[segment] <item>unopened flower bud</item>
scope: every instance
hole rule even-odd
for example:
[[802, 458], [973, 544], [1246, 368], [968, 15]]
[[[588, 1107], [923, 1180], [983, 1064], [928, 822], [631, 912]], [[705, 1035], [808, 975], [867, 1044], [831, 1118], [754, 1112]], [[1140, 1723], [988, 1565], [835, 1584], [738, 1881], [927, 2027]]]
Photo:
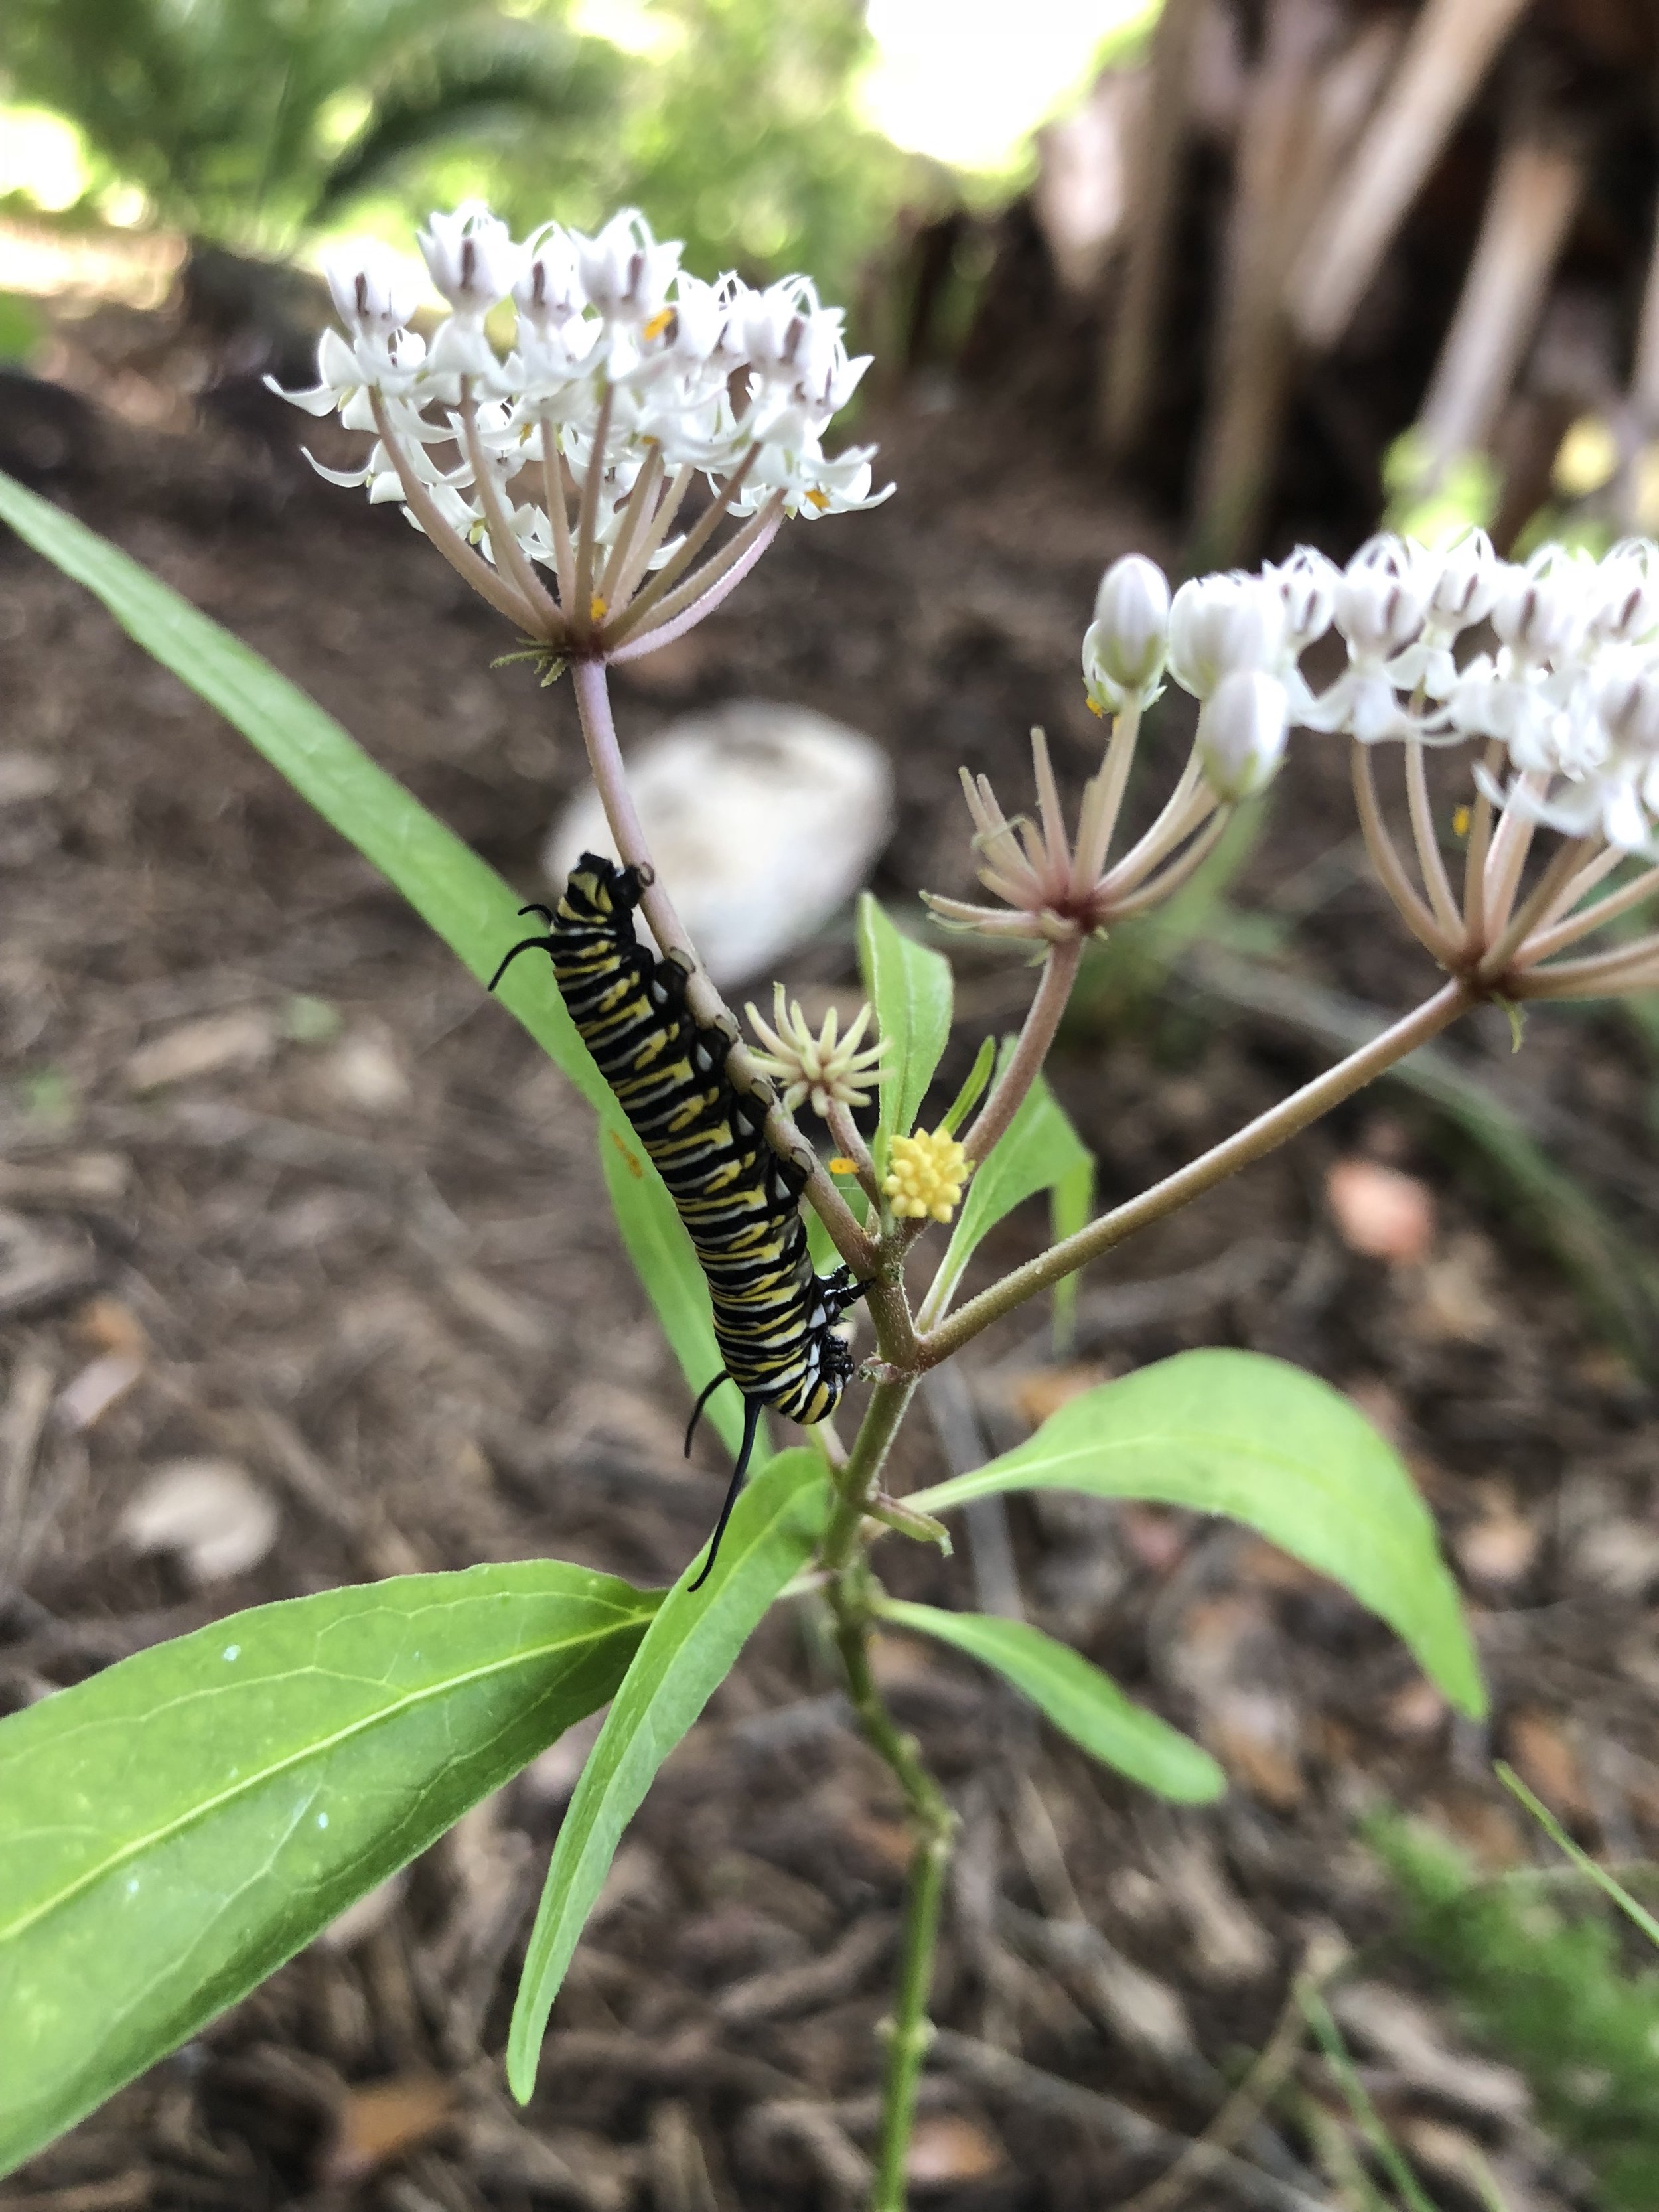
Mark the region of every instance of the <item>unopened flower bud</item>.
[[1203, 701], [1208, 699], [1223, 679], [1232, 672], [1273, 668], [1283, 655], [1287, 634], [1285, 600], [1271, 583], [1259, 577], [1234, 574], [1218, 574], [1189, 580], [1178, 589], [1170, 607], [1168, 649], [1170, 671], [1182, 687]]
[[1442, 631], [1469, 628], [1484, 620], [1492, 609], [1504, 574], [1486, 532], [1474, 526], [1464, 532], [1438, 555], [1438, 570], [1430, 598], [1429, 616]]
[[1200, 712], [1196, 742], [1206, 779], [1219, 799], [1229, 803], [1249, 798], [1265, 788], [1278, 770], [1287, 743], [1289, 705], [1285, 686], [1279, 679], [1260, 670], [1244, 668], [1224, 676]]
[[579, 283], [575, 246], [568, 233], [556, 223], [546, 224], [535, 233], [523, 249], [526, 257], [513, 289], [519, 313], [538, 334], [562, 331], [568, 324], [581, 316], [584, 304]]
[[1115, 714], [1132, 700], [1146, 705], [1155, 696], [1164, 664], [1170, 605], [1169, 587], [1163, 572], [1145, 556], [1131, 555], [1121, 558], [1106, 571], [1097, 592], [1093, 621], [1085, 636], [1084, 668], [1091, 702]]
[[467, 201], [448, 214], [434, 210], [417, 240], [434, 284], [458, 313], [477, 320], [514, 289], [522, 258], [505, 224], [478, 201]]
[[896, 1216], [917, 1219], [932, 1218], [944, 1224], [951, 1219], [971, 1169], [961, 1142], [942, 1126], [932, 1133], [919, 1129], [914, 1135], [893, 1137], [890, 1147], [890, 1168], [881, 1186]]

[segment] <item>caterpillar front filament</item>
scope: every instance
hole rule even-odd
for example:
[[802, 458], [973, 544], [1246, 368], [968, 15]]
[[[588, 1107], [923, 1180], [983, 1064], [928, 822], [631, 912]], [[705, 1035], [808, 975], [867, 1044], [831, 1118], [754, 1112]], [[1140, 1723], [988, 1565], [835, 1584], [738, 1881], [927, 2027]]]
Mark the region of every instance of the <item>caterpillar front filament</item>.
[[514, 958], [532, 948], [546, 951], [573, 1021], [670, 1192], [709, 1283], [716, 1340], [726, 1365], [700, 1395], [686, 1437], [687, 1451], [704, 1402], [722, 1380], [735, 1382], [745, 1405], [741, 1449], [696, 1589], [708, 1578], [745, 1474], [762, 1412], [769, 1407], [809, 1425], [832, 1413], [852, 1372], [852, 1355], [836, 1324], [865, 1289], [844, 1266], [821, 1278], [812, 1268], [799, 1203], [806, 1171], [775, 1152], [764, 1137], [765, 1104], [736, 1090], [726, 1069], [732, 1040], [696, 1021], [686, 1003], [687, 971], [676, 958], [658, 959], [636, 939], [632, 923], [642, 886], [638, 872], [586, 853], [573, 872], [556, 911], [526, 907], [548, 919], [549, 930], [511, 948], [490, 982], [492, 991]]

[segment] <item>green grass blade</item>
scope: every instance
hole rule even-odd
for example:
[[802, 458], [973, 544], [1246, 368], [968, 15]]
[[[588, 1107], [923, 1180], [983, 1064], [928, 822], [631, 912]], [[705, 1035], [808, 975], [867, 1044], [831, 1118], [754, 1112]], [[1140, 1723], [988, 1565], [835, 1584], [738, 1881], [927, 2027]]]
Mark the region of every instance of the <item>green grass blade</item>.
[[[1087, 1155], [1056, 1179], [1050, 1188], [1050, 1239], [1056, 1244], [1085, 1228], [1094, 1212], [1096, 1186], [1095, 1162]], [[1083, 1270], [1076, 1267], [1054, 1286], [1051, 1299], [1053, 1346], [1056, 1358], [1067, 1358], [1075, 1348], [1078, 1310]]]
[[663, 1761], [689, 1729], [770, 1605], [810, 1557], [828, 1516], [829, 1489], [824, 1463], [815, 1450], [798, 1448], [780, 1454], [748, 1486], [738, 1503], [708, 1583], [694, 1593], [687, 1586], [691, 1569], [665, 1600], [611, 1708], [561, 1827], [531, 1942], [509, 2033], [507, 2065], [510, 2085], [522, 2102], [534, 2087], [542, 2039], [552, 2003], [622, 1835]]
[[535, 1561], [398, 1578], [258, 1607], [138, 1654], [0, 1723], [0, 2172], [9, 2170], [238, 1998], [617, 1688], [659, 1600], [612, 1578], [558, 1562]]
[[1318, 1379], [1280, 1360], [1229, 1348], [1185, 1352], [1071, 1399], [1025, 1443], [985, 1466], [912, 1495], [906, 1503], [933, 1515], [993, 1492], [1048, 1487], [1170, 1504], [1236, 1518], [1345, 1588], [1396, 1631], [1450, 1701], [1467, 1713], [1484, 1714], [1486, 1699], [1454, 1583], [1441, 1557], [1433, 1522], [1402, 1462], [1345, 1397]]
[[902, 1601], [882, 1600], [877, 1609], [885, 1621], [954, 1646], [998, 1674], [1091, 1755], [1156, 1794], [1177, 1802], [1209, 1802], [1224, 1794], [1225, 1774], [1206, 1752], [1155, 1715], [1129, 1698], [1111, 1680], [1079, 1654], [1025, 1622], [1001, 1617], [950, 1612]]
[[879, 1034], [889, 1046], [879, 1074], [879, 1118], [873, 1152], [879, 1171], [884, 1171], [890, 1137], [911, 1132], [949, 1037], [954, 1001], [951, 965], [942, 955], [902, 934], [867, 891], [859, 899], [857, 928], [860, 970], [866, 993], [875, 1010]]
[[1494, 1770], [1502, 1784], [1516, 1798], [1577, 1869], [1595, 1883], [1656, 1948], [1659, 1948], [1659, 1921], [1568, 1835], [1556, 1818], [1507, 1763], [1497, 1761]]

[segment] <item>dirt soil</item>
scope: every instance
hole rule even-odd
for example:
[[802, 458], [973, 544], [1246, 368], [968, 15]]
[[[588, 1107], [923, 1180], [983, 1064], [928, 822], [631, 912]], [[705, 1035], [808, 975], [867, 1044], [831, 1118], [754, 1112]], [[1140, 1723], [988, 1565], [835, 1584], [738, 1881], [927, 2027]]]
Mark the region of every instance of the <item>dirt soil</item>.
[[[580, 1102], [408, 910], [214, 714], [128, 642], [93, 601], [9, 540], [0, 550], [0, 1710], [240, 1607], [382, 1574], [549, 1553], [660, 1583], [702, 1540], [724, 1476], [714, 1444], [681, 1462], [686, 1395], [617, 1246]], [[1388, 1893], [1355, 1825], [1382, 1797], [1427, 1812], [1492, 1867], [1540, 1849], [1488, 1766], [1505, 1753], [1591, 1846], [1649, 1854], [1659, 1822], [1652, 1599], [1659, 1583], [1652, 1388], [1639, 1340], [1610, 1341], [1551, 1249], [1552, 1217], [1429, 1103], [1390, 1087], [1091, 1273], [1075, 1350], [1057, 1367], [1039, 1314], [1007, 1323], [904, 1441], [901, 1486], [1009, 1443], [1074, 1384], [1198, 1344], [1245, 1344], [1298, 1359], [1352, 1394], [1408, 1453], [1464, 1581], [1495, 1700], [1491, 1729], [1452, 1720], [1400, 1645], [1343, 1596], [1243, 1533], [1167, 1511], [1037, 1499], [981, 1521], [951, 1563], [894, 1540], [882, 1569], [906, 1595], [1025, 1610], [1216, 1750], [1234, 1785], [1215, 1809], [1178, 1812], [1135, 1796], [943, 1653], [892, 1640], [884, 1674], [963, 1814], [915, 2173], [915, 2203], [946, 2212], [1085, 2212], [1153, 2184], [1273, 2035], [1298, 1968], [1371, 1944], [1343, 2015], [1370, 2093], [1445, 2212], [1479, 2205], [1478, 2149], [1514, 2212], [1595, 2201], [1534, 2124], [1517, 2076], [1484, 2063], [1388, 1940]], [[874, 2117], [875, 2051], [899, 1904], [904, 1841], [884, 1775], [854, 1735], [811, 1618], [769, 1620], [635, 1820], [556, 2010], [535, 2102], [511, 2105], [499, 2063], [519, 1954], [588, 1732], [577, 1731], [267, 1984], [0, 2190], [10, 2212], [136, 2207], [799, 2212], [858, 2203]], [[718, 617], [617, 683], [624, 738], [733, 695], [805, 702], [873, 732], [895, 759], [902, 818], [877, 884], [898, 907], [969, 880], [957, 763], [1024, 801], [1028, 726], [1045, 723], [1073, 794], [1098, 747], [1075, 661], [1102, 563], [1157, 534], [1077, 462], [957, 406], [877, 424], [901, 493], [875, 514], [793, 528]], [[531, 896], [541, 830], [582, 772], [571, 700], [490, 660], [513, 642], [395, 514], [316, 483], [290, 453], [310, 425], [143, 430], [110, 416], [52, 434], [14, 414], [8, 451], [42, 483], [298, 680]], [[1406, 1006], [1431, 981], [1364, 875], [1340, 760], [1305, 738], [1228, 903], [1161, 982], [1098, 967], [1053, 1073], [1115, 1200], [1222, 1134], [1330, 1056], [1320, 1020]], [[1610, 1012], [1541, 1016], [1516, 1059], [1500, 1016], [1453, 1041], [1455, 1061], [1524, 1116], [1557, 1170], [1646, 1242], [1659, 1209], [1652, 1066], [1635, 1030]], [[1352, 2202], [1320, 2166], [1352, 2133], [1335, 2080], [1304, 2052], [1271, 2112], [1160, 2200], [1218, 2210]], [[198, 1577], [121, 1533], [139, 1486], [179, 1460], [222, 1462], [276, 1511], [276, 1540], [251, 1566]], [[954, 1078], [985, 1031], [1018, 1019], [1029, 971], [965, 953]], [[793, 981], [845, 989], [855, 973], [844, 920], [795, 963]], [[1173, 776], [1184, 733], [1175, 704], [1153, 726], [1142, 805]], [[988, 1273], [1037, 1248], [1033, 1207], [981, 1255]]]

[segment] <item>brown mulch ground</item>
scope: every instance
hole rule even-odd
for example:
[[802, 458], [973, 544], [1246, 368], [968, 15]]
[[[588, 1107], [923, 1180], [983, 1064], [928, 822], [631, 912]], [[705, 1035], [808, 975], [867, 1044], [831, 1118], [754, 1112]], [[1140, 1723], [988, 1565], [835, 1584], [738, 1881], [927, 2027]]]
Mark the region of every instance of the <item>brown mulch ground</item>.
[[[11, 544], [0, 550], [0, 998], [6, 1085], [0, 1096], [0, 1705], [14, 1708], [130, 1651], [242, 1606], [374, 1575], [550, 1553], [654, 1583], [672, 1577], [704, 1534], [722, 1478], [713, 1447], [681, 1463], [684, 1392], [617, 1248], [580, 1102], [399, 902], [210, 711], [144, 658], [80, 592]], [[1501, 1748], [1594, 1845], [1648, 1852], [1659, 1813], [1649, 1595], [1659, 1583], [1650, 1383], [1595, 1332], [1530, 1219], [1502, 1202], [1421, 1103], [1392, 1090], [1355, 1108], [1091, 1277], [1076, 1360], [1109, 1374], [1194, 1343], [1245, 1343], [1297, 1358], [1352, 1392], [1408, 1451], [1466, 1579], [1495, 1694], [1492, 1732], [1451, 1722], [1397, 1644], [1343, 1598], [1240, 1532], [1149, 1510], [1019, 1501], [947, 1565], [895, 1542], [883, 1566], [909, 1595], [1024, 1605], [1217, 1750], [1235, 1785], [1217, 1809], [1178, 1813], [1135, 1798], [943, 1656], [894, 1643], [886, 1676], [963, 1811], [916, 2174], [917, 2201], [951, 2212], [1068, 2212], [1127, 2200], [1215, 2116], [1243, 2058], [1269, 2041], [1298, 1965], [1386, 1930], [1387, 1902], [1353, 1824], [1382, 1794], [1432, 1813], [1492, 1865], [1534, 1848], [1486, 1768]], [[499, 2067], [515, 1961], [579, 1753], [559, 1745], [384, 1893], [1, 2191], [11, 2208], [337, 2206], [804, 2212], [858, 2202], [904, 1848], [884, 1776], [854, 1738], [810, 1620], [771, 1621], [665, 1771], [628, 1839], [556, 2009], [536, 2102], [512, 2107]], [[902, 818], [877, 886], [896, 902], [968, 878], [957, 762], [1023, 793], [1024, 729], [1045, 722], [1073, 790], [1093, 763], [1074, 654], [1101, 563], [1147, 532], [1078, 465], [962, 409], [880, 426], [902, 490], [877, 514], [788, 532], [732, 608], [617, 686], [625, 738], [733, 694], [803, 702], [870, 729], [893, 749]], [[320, 487], [240, 432], [139, 433], [106, 420], [92, 450], [35, 446], [48, 487], [299, 680], [530, 896], [541, 827], [581, 771], [571, 702], [489, 660], [511, 641], [396, 515]], [[1054, 1071], [1114, 1199], [1190, 1155], [1319, 1064], [1322, 1046], [1183, 971], [1163, 998], [1098, 988]], [[1449, 2211], [1474, 2203], [1466, 2153], [1481, 2143], [1514, 2210], [1594, 2202], [1534, 2129], [1513, 2079], [1482, 2070], [1384, 1947], [1349, 2027], [1372, 2091]], [[1306, 748], [1233, 897], [1294, 937], [1287, 951], [1230, 930], [1233, 955], [1392, 1012], [1425, 981], [1355, 860], [1341, 763]], [[1659, 1211], [1648, 1062], [1613, 1015], [1543, 1018], [1513, 1065], [1501, 1020], [1461, 1048], [1639, 1237]], [[277, 1504], [280, 1538], [253, 1569], [200, 1585], [120, 1540], [122, 1507], [157, 1466], [203, 1456], [234, 1464]], [[1009, 1325], [904, 1444], [904, 1477], [1012, 1440], [1061, 1387], [1032, 1318]], [[1433, 1233], [1414, 1258], [1367, 1260], [1338, 1233], [1324, 1181], [1339, 1158], [1384, 1163], [1431, 1187]], [[1340, 2202], [1303, 2130], [1275, 2118], [1182, 2197], [1194, 2208]], [[1024, 1003], [1024, 970], [965, 957], [959, 1060]], [[851, 938], [838, 927], [799, 961], [799, 981], [847, 984]], [[1036, 1249], [1036, 1216], [1008, 1225], [987, 1264]], [[1304, 2058], [1304, 2092], [1340, 2112], [1331, 2081]], [[1151, 748], [1167, 774], [1180, 742], [1174, 714]]]

